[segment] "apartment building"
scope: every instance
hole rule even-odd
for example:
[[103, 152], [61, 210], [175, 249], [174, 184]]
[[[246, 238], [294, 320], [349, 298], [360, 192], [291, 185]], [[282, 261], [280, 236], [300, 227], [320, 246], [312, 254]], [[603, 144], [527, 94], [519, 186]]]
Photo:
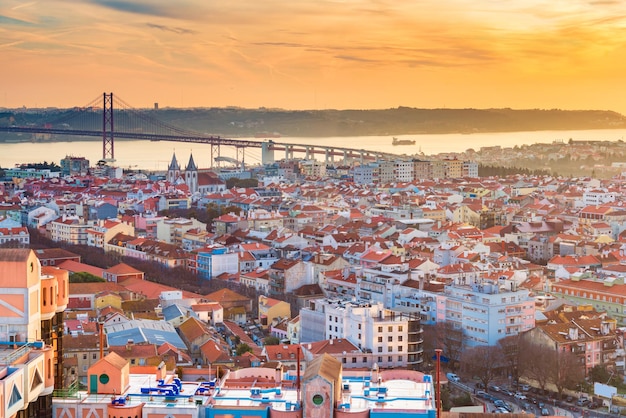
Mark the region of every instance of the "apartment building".
[[75, 216], [67, 217], [63, 216], [46, 224], [47, 235], [51, 240], [59, 242], [64, 242], [75, 245], [88, 245], [88, 235], [87, 231], [94, 225], [91, 223], [85, 223], [83, 219]]
[[34, 251], [27, 249], [0, 249], [0, 342], [0, 413], [2, 417], [52, 417], [52, 390], [63, 388], [64, 383], [62, 362], [63, 344], [63, 313], [68, 303], [68, 272], [54, 267], [42, 267]]
[[444, 287], [444, 298], [439, 298], [437, 306], [437, 313], [438, 321], [442, 319], [456, 329], [463, 329], [465, 337], [465, 345], [469, 347], [484, 345], [495, 345], [500, 339], [530, 330], [535, 326], [535, 308], [534, 299], [526, 289], [515, 289], [515, 284], [509, 281], [494, 281], [483, 279], [470, 284], [461, 284], [460, 279]]
[[382, 303], [359, 303], [341, 300], [320, 299], [311, 302], [309, 307], [300, 310], [301, 342], [306, 343], [334, 339], [346, 339], [361, 350], [364, 354], [369, 355], [369, 362], [376, 363], [380, 368], [403, 367], [414, 369], [423, 362], [422, 332], [419, 314], [411, 314], [384, 308]]

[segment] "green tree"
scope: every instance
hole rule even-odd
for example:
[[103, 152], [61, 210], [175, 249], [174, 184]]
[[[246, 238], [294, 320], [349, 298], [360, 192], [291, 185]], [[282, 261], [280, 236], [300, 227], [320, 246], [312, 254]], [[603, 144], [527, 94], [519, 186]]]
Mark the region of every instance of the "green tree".
[[70, 273], [69, 278], [69, 283], [80, 283], [101, 282], [105, 282], [104, 278], [99, 277], [87, 272], [77, 272], [73, 273]]
[[240, 356], [247, 352], [253, 352], [252, 348], [247, 344], [245, 343], [241, 343], [236, 347], [235, 354], [238, 356]]
[[280, 343], [280, 341], [278, 337], [273, 336], [269, 336], [264, 339], [264, 345], [279, 345]]

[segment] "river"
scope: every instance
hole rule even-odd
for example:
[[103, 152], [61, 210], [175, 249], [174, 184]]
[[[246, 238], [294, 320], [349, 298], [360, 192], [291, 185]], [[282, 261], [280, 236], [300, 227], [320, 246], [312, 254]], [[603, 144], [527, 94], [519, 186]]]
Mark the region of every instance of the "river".
[[[550, 143], [556, 140], [567, 142], [570, 138], [574, 140], [602, 140], [617, 141], [626, 137], [626, 129], [614, 130], [539, 131], [495, 133], [397, 135], [398, 139], [416, 140], [416, 145], [392, 146], [392, 136], [367, 136], [314, 138], [310, 137], [285, 137], [272, 139], [277, 142], [318, 145], [335, 145], [343, 147], [412, 155], [422, 152], [426, 155], [454, 152], [463, 152], [470, 148], [477, 151], [482, 147], [496, 146], [509, 147], [542, 143]], [[117, 139], [114, 145], [115, 165], [124, 168], [151, 170], [166, 170], [174, 152], [182, 168], [186, 166], [191, 152], [197, 167], [202, 168], [211, 167], [211, 146], [207, 145], [162, 141], [158, 142], [144, 141], [130, 141]], [[41, 142], [0, 143], [0, 167], [6, 168], [23, 163], [54, 162], [59, 164], [61, 159], [67, 156], [86, 157], [93, 166], [102, 156], [102, 141]], [[245, 164], [257, 165], [261, 162], [261, 149], [246, 149], [244, 156]], [[236, 157], [234, 148], [223, 146], [220, 155], [234, 158]], [[276, 159], [284, 158], [283, 153], [278, 151], [274, 154]]]

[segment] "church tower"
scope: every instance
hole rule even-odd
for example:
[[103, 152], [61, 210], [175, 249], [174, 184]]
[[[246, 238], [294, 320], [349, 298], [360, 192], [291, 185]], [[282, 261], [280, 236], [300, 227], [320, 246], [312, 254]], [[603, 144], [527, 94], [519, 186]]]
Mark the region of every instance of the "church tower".
[[189, 189], [192, 194], [198, 192], [198, 169], [193, 159], [193, 155], [191, 153], [190, 156], [189, 161], [185, 170], [185, 182]]
[[168, 182], [173, 183], [171, 184], [175, 183], [180, 176], [180, 167], [178, 163], [176, 158], [175, 153], [174, 153], [171, 161], [168, 167], [167, 176], [166, 178]]

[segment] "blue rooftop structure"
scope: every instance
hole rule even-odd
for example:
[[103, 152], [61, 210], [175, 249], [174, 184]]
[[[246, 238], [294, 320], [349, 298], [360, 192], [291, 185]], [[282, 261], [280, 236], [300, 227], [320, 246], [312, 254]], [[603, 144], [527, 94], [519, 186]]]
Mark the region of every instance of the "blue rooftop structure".
[[150, 343], [159, 346], [166, 342], [171, 344], [177, 348], [185, 350], [188, 348], [176, 332], [175, 330], [154, 329], [145, 327], [138, 327], [136, 328], [129, 328], [107, 333], [107, 341], [109, 346], [121, 346], [125, 345], [130, 341], [136, 344], [143, 343]]

